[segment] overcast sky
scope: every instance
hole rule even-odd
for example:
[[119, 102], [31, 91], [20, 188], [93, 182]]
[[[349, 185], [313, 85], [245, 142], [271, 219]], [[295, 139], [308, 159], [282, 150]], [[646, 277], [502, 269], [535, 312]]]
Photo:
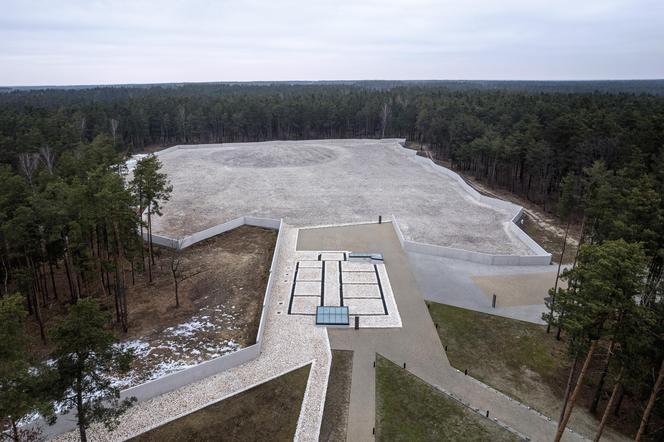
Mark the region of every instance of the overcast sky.
[[381, 0], [337, 0], [322, 2], [311, 0], [230, 0], [186, 1], [0, 0], [0, 85], [41, 85], [275, 80], [394, 79], [609, 79], [664, 78], [664, 0]]

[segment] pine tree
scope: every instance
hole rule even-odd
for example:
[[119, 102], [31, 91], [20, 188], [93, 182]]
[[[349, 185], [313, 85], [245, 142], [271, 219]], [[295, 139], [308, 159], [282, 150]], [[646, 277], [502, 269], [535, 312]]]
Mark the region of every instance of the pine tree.
[[54, 353], [56, 362], [55, 366], [59, 377], [58, 385], [63, 393], [60, 399], [63, 403], [65, 411], [75, 410], [81, 441], [87, 442], [86, 430], [93, 422], [101, 422], [109, 429], [115, 428], [120, 423], [120, 417], [134, 402], [135, 398], [120, 399], [120, 389], [112, 384], [111, 375], [127, 373], [133, 356], [132, 352], [120, 350], [115, 344], [115, 336], [105, 328], [110, 319], [108, 315], [100, 310], [96, 301], [88, 298], [81, 299], [75, 304], [71, 306], [67, 316], [54, 330], [53, 339], [56, 346]]
[[145, 208], [147, 216], [148, 244], [149, 255], [148, 262], [149, 281], [152, 282], [152, 266], [154, 262], [152, 234], [152, 215], [161, 216], [161, 204], [169, 200], [172, 188], [167, 178], [166, 174], [160, 172], [162, 165], [156, 156], [150, 155], [138, 161], [134, 171], [134, 177], [131, 183], [132, 188], [141, 208]]
[[52, 378], [50, 370], [44, 365], [31, 360], [29, 350], [29, 344], [23, 325], [23, 321], [27, 313], [24, 308], [22, 297], [17, 294], [0, 299], [0, 427], [4, 435], [15, 441], [23, 440], [34, 436], [34, 432], [28, 429], [20, 429], [17, 424], [19, 420], [34, 412], [40, 413], [49, 422], [53, 421], [53, 409], [49, 394], [48, 386]]

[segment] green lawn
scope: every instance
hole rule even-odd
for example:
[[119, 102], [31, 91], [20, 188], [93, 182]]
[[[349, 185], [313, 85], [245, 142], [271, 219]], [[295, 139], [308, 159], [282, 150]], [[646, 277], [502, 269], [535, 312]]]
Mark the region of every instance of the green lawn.
[[352, 374], [353, 351], [339, 350], [332, 350], [332, 361], [325, 402], [319, 440], [322, 442], [345, 442], [347, 434], [348, 407], [349, 409]]
[[382, 441], [513, 441], [519, 439], [490, 420], [478, 415], [390, 361], [377, 354], [376, 371], [376, 439]]
[[244, 392], [195, 412], [140, 435], [131, 440], [140, 441], [215, 441], [219, 440], [230, 441], [292, 441], [294, 436], [310, 369], [310, 364], [266, 383], [262, 384]]
[[554, 333], [546, 334], [544, 326], [435, 303], [428, 303], [432, 319], [438, 326], [438, 331], [442, 344], [448, 348], [447, 353], [451, 365], [462, 371], [468, 369], [470, 375], [516, 398], [556, 417], [565, 386], [569, 360], [566, 354], [565, 344], [561, 341], [556, 341]]

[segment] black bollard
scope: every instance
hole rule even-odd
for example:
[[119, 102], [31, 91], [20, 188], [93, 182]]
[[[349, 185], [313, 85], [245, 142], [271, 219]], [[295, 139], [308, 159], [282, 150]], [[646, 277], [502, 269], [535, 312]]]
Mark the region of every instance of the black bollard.
[[382, 216], [379, 216], [379, 224], [382, 224]]
[[444, 348], [447, 353], [448, 347], [446, 344]]
[[355, 316], [355, 321], [354, 326], [355, 330], [359, 330], [359, 316]]
[[406, 369], [406, 364], [404, 361], [403, 368]]
[[465, 368], [464, 374], [467, 375], [468, 374], [468, 370], [466, 369]]
[[492, 302], [492, 308], [495, 308], [496, 306], [496, 295], [494, 292]]
[[375, 360], [373, 363], [373, 367], [375, 368]]
[[486, 412], [486, 416], [488, 419], [489, 415], [489, 410], [487, 410]]

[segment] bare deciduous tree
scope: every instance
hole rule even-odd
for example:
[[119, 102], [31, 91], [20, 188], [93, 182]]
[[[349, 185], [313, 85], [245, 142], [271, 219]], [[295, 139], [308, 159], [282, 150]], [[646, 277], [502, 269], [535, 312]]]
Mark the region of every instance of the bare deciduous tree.
[[44, 146], [40, 148], [39, 152], [41, 159], [50, 175], [54, 175], [55, 161], [55, 152], [48, 146]]
[[[180, 305], [179, 298], [179, 285], [183, 282], [196, 276], [206, 271], [206, 268], [201, 268], [196, 270], [192, 269], [186, 269], [185, 262], [182, 256], [181, 251], [177, 245], [175, 245], [170, 254], [170, 269], [173, 281], [175, 295], [176, 307], [178, 309]], [[175, 242], [178, 244], [179, 240]]]
[[381, 138], [384, 138], [387, 124], [387, 120], [390, 112], [389, 108], [388, 103], [384, 103], [383, 107], [381, 111]]
[[115, 119], [116, 118], [111, 118], [110, 121], [111, 130], [113, 138], [113, 142], [115, 146], [116, 140], [116, 135], [119, 124], [119, 120]]
[[39, 163], [39, 154], [31, 153], [20, 153], [18, 157], [19, 161], [19, 165], [21, 170], [25, 177], [31, 187], [33, 187], [33, 177]]

